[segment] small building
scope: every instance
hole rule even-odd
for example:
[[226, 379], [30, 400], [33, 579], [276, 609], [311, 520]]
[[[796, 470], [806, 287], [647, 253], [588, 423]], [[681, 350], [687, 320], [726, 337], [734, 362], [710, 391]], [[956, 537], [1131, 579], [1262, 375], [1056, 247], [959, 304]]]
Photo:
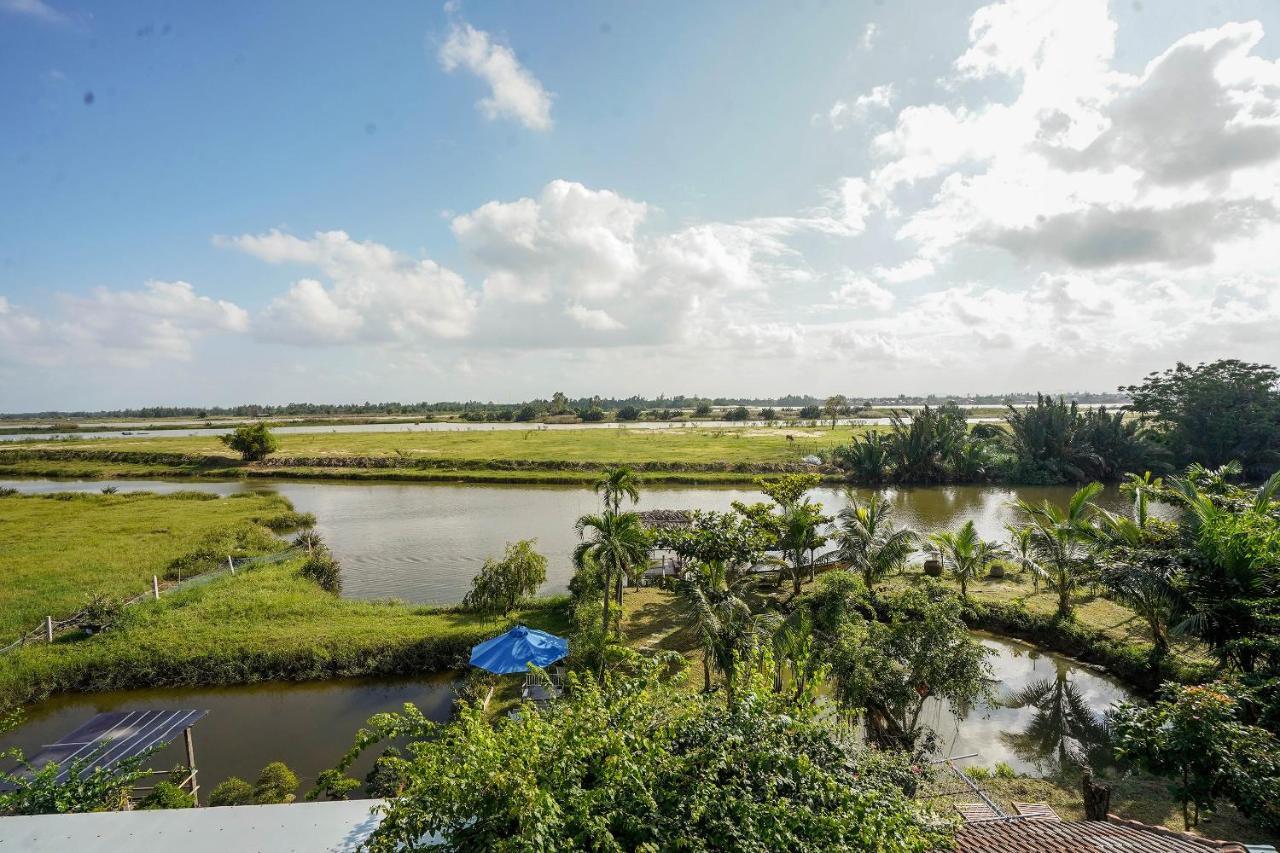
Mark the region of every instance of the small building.
[[1249, 847], [1235, 842], [1217, 841], [1124, 819], [1111, 815], [1105, 820], [1062, 821], [1056, 816], [1019, 816], [965, 822], [956, 830], [956, 853], [1112, 853], [1117, 850], [1126, 853], [1243, 853], [1268, 849], [1263, 847]]

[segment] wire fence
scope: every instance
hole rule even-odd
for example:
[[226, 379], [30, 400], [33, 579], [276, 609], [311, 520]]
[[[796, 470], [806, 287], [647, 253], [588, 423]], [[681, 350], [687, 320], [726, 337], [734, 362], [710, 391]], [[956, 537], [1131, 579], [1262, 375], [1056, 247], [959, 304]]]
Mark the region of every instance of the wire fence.
[[[306, 548], [295, 546], [278, 552], [261, 556], [234, 558], [228, 555], [226, 563], [216, 568], [183, 579], [180, 572], [175, 580], [162, 580], [157, 576], [153, 576], [150, 589], [120, 602], [120, 606], [127, 607], [149, 599], [154, 600], [163, 595], [203, 585], [226, 575], [233, 575], [242, 570], [250, 570], [259, 566], [275, 564], [291, 559], [305, 552]], [[49, 615], [42, 623], [7, 645], [0, 647], [0, 655], [6, 654], [29, 644], [43, 642], [52, 643], [59, 634], [90, 627], [89, 622], [93, 616], [92, 608], [86, 608], [64, 619], [55, 619]]]

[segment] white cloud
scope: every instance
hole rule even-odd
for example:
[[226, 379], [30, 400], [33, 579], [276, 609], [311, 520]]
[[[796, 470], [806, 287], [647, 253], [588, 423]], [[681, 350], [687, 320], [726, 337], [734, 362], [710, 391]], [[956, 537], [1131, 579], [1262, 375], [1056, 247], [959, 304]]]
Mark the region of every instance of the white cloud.
[[462, 68], [482, 79], [490, 88], [490, 95], [477, 103], [488, 119], [512, 118], [532, 130], [544, 131], [551, 128], [551, 96], [536, 77], [519, 63], [512, 48], [495, 41], [490, 34], [465, 22], [454, 22], [447, 39], [440, 47], [438, 57], [443, 69], [448, 73]]
[[891, 309], [895, 299], [891, 292], [867, 278], [847, 270], [843, 272], [841, 285], [830, 294], [837, 306], [855, 308], [870, 313], [882, 313]]
[[373, 241], [358, 242], [342, 231], [318, 232], [309, 240], [273, 230], [265, 234], [215, 238], [216, 244], [237, 249], [273, 264], [291, 263], [313, 267], [332, 281], [330, 287], [308, 277], [295, 282], [287, 293], [273, 300], [256, 324], [256, 332], [265, 339], [308, 345], [355, 343], [391, 343], [412, 344], [425, 339], [456, 339], [469, 334], [475, 316], [475, 300], [458, 274], [428, 259], [416, 260]]
[[869, 22], [864, 29], [859, 43], [863, 50], [870, 51], [873, 47], [878, 38], [879, 32], [878, 25], [874, 22]]
[[41, 0], [0, 0], [0, 11], [34, 19], [53, 24], [59, 24], [66, 23], [70, 20], [68, 16]]
[[843, 130], [858, 121], [864, 120], [871, 111], [879, 109], [888, 109], [895, 99], [894, 85], [890, 83], [876, 86], [868, 93], [858, 96], [852, 104], [842, 100], [837, 100], [825, 115], [814, 115], [814, 123], [826, 122], [835, 130]]
[[921, 258], [914, 258], [892, 267], [877, 266], [872, 270], [875, 277], [883, 281], [894, 284], [914, 281], [934, 274], [935, 268], [931, 261]]

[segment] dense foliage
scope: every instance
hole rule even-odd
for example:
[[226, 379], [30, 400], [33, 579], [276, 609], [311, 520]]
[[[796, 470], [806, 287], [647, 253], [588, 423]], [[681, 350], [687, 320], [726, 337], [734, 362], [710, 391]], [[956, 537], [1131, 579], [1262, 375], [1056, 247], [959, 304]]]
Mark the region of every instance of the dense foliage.
[[570, 675], [566, 699], [543, 711], [490, 721], [476, 705], [466, 705], [452, 724], [434, 724], [410, 706], [402, 713], [376, 716], [342, 764], [348, 766], [360, 750], [389, 738], [410, 739], [403, 792], [389, 802], [370, 847], [375, 850], [416, 849], [431, 833], [444, 837], [450, 850], [648, 849], [925, 851], [945, 848], [947, 830], [908, 798], [913, 775], [901, 757], [866, 754], [815, 717], [813, 708], [784, 701], [757, 682], [744, 686], [729, 707], [677, 689], [661, 677], [662, 660], [633, 677], [607, 676], [603, 683]]
[[241, 454], [242, 459], [246, 461], [260, 461], [278, 449], [278, 440], [265, 421], [236, 427], [231, 434], [219, 436], [222, 443], [231, 449]]
[[507, 544], [502, 560], [487, 559], [472, 582], [472, 587], [463, 600], [463, 607], [474, 612], [496, 614], [510, 613], [523, 598], [533, 595], [546, 580], [547, 572], [547, 558], [533, 550], [537, 540], [522, 540]]

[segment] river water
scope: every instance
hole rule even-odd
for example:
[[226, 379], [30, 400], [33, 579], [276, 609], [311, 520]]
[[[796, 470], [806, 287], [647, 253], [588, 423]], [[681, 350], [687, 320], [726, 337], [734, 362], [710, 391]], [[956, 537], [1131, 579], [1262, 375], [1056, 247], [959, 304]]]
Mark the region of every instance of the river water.
[[[196, 761], [204, 794], [232, 774], [251, 781], [268, 761], [282, 760], [299, 775], [304, 792], [319, 772], [333, 766], [353, 742], [355, 733], [373, 713], [400, 710], [405, 702], [415, 703], [430, 720], [447, 720], [452, 709], [454, 673], [444, 673], [428, 677], [372, 680], [353, 679], [308, 683], [273, 683], [220, 688], [179, 688], [64, 695], [28, 708], [23, 727], [0, 739], [0, 749], [18, 745], [30, 755], [77, 727], [94, 714], [102, 711], [195, 708], [210, 712], [194, 729]], [[991, 766], [1003, 760], [1019, 772], [1041, 775], [1056, 772], [1064, 756], [1077, 748], [1092, 752], [1100, 748], [1102, 736], [1098, 723], [1107, 707], [1129, 695], [1118, 683], [1090, 668], [1010, 640], [983, 635], [981, 642], [990, 650], [997, 695], [1004, 698], [1032, 687], [1038, 701], [1019, 707], [981, 705], [957, 720], [943, 703], [934, 702], [925, 711], [923, 722], [939, 734], [939, 757], [980, 754], [964, 764]], [[180, 743], [171, 745], [151, 762], [161, 769], [186, 761]], [[369, 754], [353, 768], [352, 775], [362, 779], [377, 755]], [[1087, 710], [1089, 719], [1080, 719], [1081, 710]]]
[[[277, 493], [289, 498], [297, 510], [315, 513], [320, 531], [342, 564], [344, 596], [365, 599], [397, 598], [417, 603], [457, 603], [486, 558], [501, 555], [506, 542], [536, 537], [538, 550], [549, 558], [548, 579], [542, 594], [564, 593], [572, 573], [570, 555], [578, 540], [572, 524], [580, 515], [599, 510], [600, 500], [590, 489], [564, 486], [262, 481], [120, 481], [109, 483], [122, 491], [146, 489], [161, 492], [196, 488], [225, 495], [245, 491]], [[983, 538], [1006, 540], [1004, 525], [1015, 520], [1014, 499], [1066, 501], [1073, 491], [1068, 487], [949, 486], [887, 489], [884, 493], [894, 503], [897, 523], [925, 533], [958, 526], [971, 518]], [[643, 487], [638, 509], [729, 510], [733, 501], [755, 502], [766, 499], [751, 487], [653, 487]], [[0, 484], [29, 492], [100, 491], [105, 484], [97, 481], [10, 480]], [[848, 504], [845, 491], [824, 487], [811, 493], [832, 514]], [[1123, 498], [1112, 488], [1098, 502], [1117, 509]], [[857, 490], [863, 500], [872, 492]]]

